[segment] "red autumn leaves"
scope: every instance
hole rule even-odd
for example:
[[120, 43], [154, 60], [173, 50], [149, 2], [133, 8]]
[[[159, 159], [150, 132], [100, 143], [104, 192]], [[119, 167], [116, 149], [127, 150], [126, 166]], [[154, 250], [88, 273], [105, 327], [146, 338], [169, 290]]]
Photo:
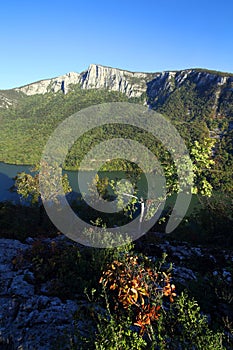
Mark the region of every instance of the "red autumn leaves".
[[170, 283], [170, 275], [163, 272], [157, 272], [156, 270], [149, 267], [145, 267], [144, 264], [139, 264], [137, 256], [126, 256], [125, 262], [113, 261], [112, 263], [104, 273], [100, 281], [103, 285], [109, 289], [111, 297], [114, 303], [114, 310], [119, 311], [121, 306], [125, 309], [131, 308], [134, 315], [134, 325], [141, 327], [140, 334], [144, 334], [148, 325], [150, 325], [159, 318], [160, 314], [159, 314], [162, 304], [162, 297], [168, 297], [171, 303], [175, 294], [175, 286]]

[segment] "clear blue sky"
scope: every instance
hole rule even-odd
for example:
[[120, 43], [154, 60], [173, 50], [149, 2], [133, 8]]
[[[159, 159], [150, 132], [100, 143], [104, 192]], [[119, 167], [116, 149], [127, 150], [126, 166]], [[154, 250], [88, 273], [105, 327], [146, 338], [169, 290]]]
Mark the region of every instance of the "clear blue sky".
[[233, 0], [140, 0], [110, 0], [106, 1], [70, 0], [33, 0], [10, 0], [1, 2], [0, 13], [0, 90], [14, 87], [38, 80], [57, 76], [72, 71], [80, 72], [86, 69], [90, 63], [97, 63], [129, 70], [152, 72], [167, 70], [176, 70], [197, 67], [233, 72]]

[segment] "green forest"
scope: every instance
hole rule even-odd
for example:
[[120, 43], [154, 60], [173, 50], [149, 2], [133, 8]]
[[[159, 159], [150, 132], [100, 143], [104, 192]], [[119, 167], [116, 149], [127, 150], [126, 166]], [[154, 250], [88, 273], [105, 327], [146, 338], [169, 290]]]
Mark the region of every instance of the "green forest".
[[[14, 204], [9, 202], [0, 202], [0, 237], [17, 240], [25, 244], [29, 237], [33, 242], [28, 250], [19, 253], [11, 262], [15, 272], [28, 268], [25, 281], [33, 284], [39, 295], [44, 284], [49, 286], [44, 295], [59, 298], [63, 301], [74, 300], [80, 309], [73, 316], [76, 331], [71, 335], [66, 333], [54, 343], [56, 349], [124, 350], [139, 349], [190, 349], [233, 349], [233, 193], [233, 88], [227, 85], [222, 91], [216, 104], [217, 84], [199, 86], [192, 77], [169, 93], [162, 93], [158, 96], [153, 95], [148, 82], [148, 91], [139, 98], [129, 98], [121, 93], [104, 90], [85, 90], [77, 85], [71, 86], [67, 95], [60, 92], [29, 96], [9, 90], [6, 94], [14, 100], [12, 107], [0, 109], [0, 161], [11, 164], [27, 164], [33, 166], [35, 172], [31, 174], [20, 173], [15, 179], [15, 184], [11, 190], [17, 192], [27, 205]], [[151, 109], [161, 114], [175, 126], [184, 140], [190, 155], [194, 177], [192, 208], [171, 235], [166, 233], [166, 227], [172, 212], [172, 208], [180, 190], [172, 156], [153, 135], [133, 126], [110, 124], [92, 129], [75, 142], [62, 165], [63, 170], [78, 170], [80, 163], [90, 148], [104, 140], [120, 137], [138, 141], [147, 147], [158, 159], [163, 168], [166, 179], [166, 204], [158, 221], [143, 236], [132, 242], [129, 237], [126, 242], [119, 233], [117, 247], [99, 248], [78, 244], [67, 238], [59, 240], [62, 234], [52, 223], [42, 205], [38, 176], [39, 164], [44, 147], [54, 129], [69, 116], [85, 108], [108, 102], [125, 102], [149, 105]], [[124, 171], [135, 187], [132, 198], [124, 209], [112, 215], [95, 211], [85, 203], [85, 198], [79, 197], [71, 203], [72, 210], [86, 222], [103, 230], [103, 241], [109, 239], [109, 228], [126, 224], [139, 215], [144, 202], [149, 216], [154, 200], [148, 197], [140, 198], [137, 185], [142, 171], [136, 165], [137, 159], [129, 163], [120, 158], [103, 164], [101, 171]], [[98, 201], [100, 197], [109, 202], [116, 198], [121, 206], [125, 192], [130, 191], [125, 185], [97, 175], [95, 181], [90, 184], [91, 202]], [[71, 192], [67, 176], [63, 175], [63, 187], [66, 194]], [[89, 229], [84, 232], [94, 243], [93, 231]], [[101, 158], [106, 159], [107, 150], [103, 148]], [[0, 340], [5, 347], [11, 341]], [[96, 195], [92, 190], [95, 185], [98, 191]], [[183, 181], [189, 181], [184, 172]], [[80, 328], [83, 323], [88, 332]], [[55, 178], [51, 178], [51, 187], [54, 182]], [[220, 76], [220, 72], [211, 72]]]

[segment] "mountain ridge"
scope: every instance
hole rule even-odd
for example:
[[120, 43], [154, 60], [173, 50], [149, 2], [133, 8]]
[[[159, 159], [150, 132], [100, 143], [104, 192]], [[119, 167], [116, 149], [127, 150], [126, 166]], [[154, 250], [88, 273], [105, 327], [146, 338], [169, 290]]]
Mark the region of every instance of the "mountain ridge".
[[[0, 91], [0, 102], [4, 108], [0, 108], [0, 161], [16, 164], [36, 164], [40, 158], [47, 139], [57, 125], [71, 115], [85, 108], [101, 103], [124, 102], [143, 104], [168, 118], [172, 122], [188, 145], [195, 141], [202, 143], [207, 136], [216, 139], [216, 143], [213, 153], [215, 157], [216, 164], [214, 172], [217, 176], [212, 180], [216, 189], [227, 190], [232, 189], [233, 141], [233, 75], [228, 75], [221, 72], [217, 73], [200, 69], [188, 69], [180, 71], [167, 71], [156, 73], [129, 72], [99, 65], [91, 65], [87, 70], [81, 73], [71, 72], [59, 77], [40, 81], [23, 87], [10, 90]], [[77, 143], [67, 159], [66, 167], [70, 169], [76, 169], [78, 162], [88, 150], [88, 145], [92, 143], [90, 134], [85, 140]], [[100, 141], [103, 130], [96, 132], [95, 139]], [[133, 130], [126, 131], [128, 138], [135, 137]], [[149, 142], [147, 134], [143, 139]], [[154, 140], [150, 143], [154, 147]], [[221, 180], [217, 175], [221, 173]], [[115, 131], [110, 130], [114, 136]]]
[[152, 75], [170, 72], [175, 72], [175, 73], [179, 72], [190, 71], [205, 72], [211, 74], [223, 76], [233, 76], [233, 73], [229, 72], [213, 70], [207, 68], [195, 67], [187, 68], [176, 70], [164, 70], [162, 71], [148, 72], [132, 71], [121, 68], [118, 68], [94, 63], [89, 65], [88, 69], [81, 72], [80, 73], [72, 71], [66, 73], [58, 76], [44, 79], [40, 79], [27, 84], [10, 89], [1, 89], [1, 91], [14, 90], [16, 90], [21, 89], [30, 85], [50, 80], [50, 81], [56, 79], [61, 78], [67, 75], [73, 74], [82, 75], [87, 72], [90, 68], [92, 66], [101, 67], [109, 69], [113, 69], [122, 72], [124, 72], [132, 74], [139, 74]]
[[188, 69], [157, 72], [133, 72], [126, 70], [105, 66], [98, 64], [90, 64], [88, 69], [80, 73], [70, 72], [60, 76], [52, 78], [44, 79], [11, 89], [7, 90], [0, 90], [0, 107], [7, 108], [16, 103], [19, 98], [23, 96], [29, 96], [37, 94], [41, 94], [62, 92], [66, 94], [71, 90], [73, 85], [79, 85], [83, 89], [106, 89], [112, 91], [117, 91], [123, 93], [129, 98], [138, 98], [145, 94], [151, 97], [156, 97], [163, 87], [169, 91], [168, 86], [172, 84], [171, 81], [175, 79], [175, 87], [180, 87], [184, 81], [192, 75], [196, 75], [207, 83], [211, 81], [215, 80], [217, 84], [224, 85], [229, 79], [230, 85], [233, 80], [233, 74], [224, 72], [213, 71], [201, 68], [188, 68]]

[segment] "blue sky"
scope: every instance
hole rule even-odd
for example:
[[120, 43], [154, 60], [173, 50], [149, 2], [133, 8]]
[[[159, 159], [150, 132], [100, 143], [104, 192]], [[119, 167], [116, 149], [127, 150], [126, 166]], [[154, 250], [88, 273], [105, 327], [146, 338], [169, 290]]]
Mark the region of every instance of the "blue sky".
[[20, 0], [1, 1], [0, 18], [0, 42], [1, 46], [0, 63], [0, 90], [23, 85], [27, 83], [60, 75], [72, 71], [80, 72], [86, 69], [90, 63], [97, 63], [129, 70], [152, 72], [167, 70], [176, 70], [197, 67], [233, 72], [233, 0], [216, 1], [204, 0], [144, 0], [140, 1], [122, 0], [115, 1], [45, 0], [36, 1]]

